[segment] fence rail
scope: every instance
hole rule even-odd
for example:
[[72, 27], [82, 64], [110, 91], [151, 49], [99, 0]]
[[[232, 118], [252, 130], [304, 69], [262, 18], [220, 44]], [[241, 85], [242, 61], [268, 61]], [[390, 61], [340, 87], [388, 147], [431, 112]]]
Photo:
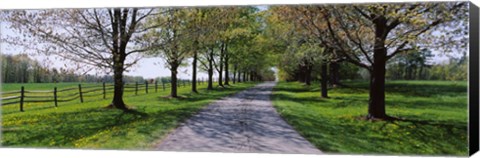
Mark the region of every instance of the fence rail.
[[[82, 103], [84, 102], [84, 98], [93, 97], [103, 96], [103, 99], [106, 99], [107, 92], [114, 89], [114, 84], [108, 84], [104, 83], [97, 85], [82, 86], [80, 83], [77, 88], [73, 88], [57, 89], [57, 87], [53, 87], [53, 90], [25, 90], [24, 86], [21, 87], [20, 91], [16, 91], [0, 92], [2, 96], [1, 101], [1, 106], [9, 105], [14, 104], [19, 104], [19, 108], [21, 112], [24, 112], [24, 103], [46, 103], [53, 102], [55, 106], [58, 106], [58, 102], [68, 102], [73, 101], [78, 99]], [[156, 82], [152, 83], [147, 82], [141, 83], [135, 82], [137, 83], [124, 83], [123, 88], [123, 92], [134, 92], [135, 95], [142, 94], [148, 94], [150, 89], [155, 91], [153, 92], [158, 92], [160, 88], [163, 91], [171, 87], [170, 83], [160, 82], [161, 83]], [[177, 87], [184, 87], [193, 83], [189, 80], [177, 80]], [[202, 85], [207, 81], [201, 80], [197, 80], [197, 85]]]

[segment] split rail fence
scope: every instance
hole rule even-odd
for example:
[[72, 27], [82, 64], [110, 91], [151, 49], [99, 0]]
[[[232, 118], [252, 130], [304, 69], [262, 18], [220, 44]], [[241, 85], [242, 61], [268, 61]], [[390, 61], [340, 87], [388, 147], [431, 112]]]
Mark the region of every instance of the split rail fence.
[[[1, 96], [2, 96], [1, 101], [2, 106], [14, 104], [19, 104], [19, 109], [23, 112], [25, 103], [44, 103], [53, 102], [56, 108], [59, 102], [68, 102], [78, 100], [82, 103], [87, 99], [93, 97], [103, 96], [103, 99], [106, 99], [108, 92], [113, 93], [114, 85], [110, 83], [103, 82], [101, 85], [92, 85], [82, 86], [82, 84], [78, 84], [78, 87], [67, 88], [63, 89], [58, 89], [54, 86], [53, 90], [26, 90], [23, 85], [19, 91], [14, 91], [0, 92]], [[170, 83], [161, 82], [149, 83], [146, 81], [140, 84], [138, 82], [134, 83], [130, 83], [124, 84], [123, 92], [132, 92], [136, 95], [143, 93], [147, 94], [152, 91], [157, 92], [160, 90], [165, 91], [170, 87]], [[177, 87], [185, 87], [192, 84], [192, 82], [188, 80], [177, 80]], [[205, 80], [197, 80], [197, 85], [205, 84]]]

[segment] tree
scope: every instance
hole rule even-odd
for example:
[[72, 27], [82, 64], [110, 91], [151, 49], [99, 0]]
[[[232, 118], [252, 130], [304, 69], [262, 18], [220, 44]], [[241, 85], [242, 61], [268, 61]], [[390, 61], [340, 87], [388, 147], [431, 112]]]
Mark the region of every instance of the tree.
[[[419, 47], [427, 47], [445, 50], [447, 52], [453, 48], [460, 48], [447, 46], [456, 46], [465, 47], [466, 39], [462, 30], [466, 30], [466, 3], [462, 2], [448, 2], [446, 3], [426, 3], [384, 4], [329, 5], [325, 5], [290, 7], [280, 6], [273, 10], [286, 19], [293, 21], [293, 26], [302, 26], [303, 30], [298, 27], [289, 26], [299, 32], [304, 31], [313, 36], [321, 46], [328, 50], [331, 59], [342, 61], [346, 61], [366, 69], [370, 72], [370, 95], [368, 113], [368, 118], [390, 119], [385, 112], [385, 81], [386, 63], [390, 59], [398, 54], [407, 53]], [[445, 38], [448, 33], [454, 38]]]
[[[123, 72], [137, 62], [141, 57], [134, 54], [148, 50], [148, 48], [142, 47], [143, 43], [148, 40], [141, 38], [145, 31], [155, 28], [144, 24], [144, 19], [148, 16], [153, 13], [153, 9], [146, 10], [134, 8], [113, 8], [111, 9], [70, 9], [48, 10], [18, 11], [11, 11], [6, 13], [5, 17], [12, 29], [24, 35], [23, 40], [15, 40], [19, 37], [12, 37], [3, 39], [3, 41], [22, 47], [28, 50], [32, 50], [49, 55], [56, 55], [73, 62], [108, 72], [113, 72], [114, 76], [114, 94], [112, 102], [110, 106], [127, 111], [128, 109], [123, 100]], [[31, 45], [31, 43], [39, 43], [36, 45]]]
[[462, 2], [446, 2], [448, 3], [380, 4], [362, 4], [350, 6], [318, 6], [318, 11], [322, 13], [323, 19], [327, 23], [329, 35], [332, 40], [336, 50], [348, 61], [356, 65], [367, 69], [371, 73], [370, 82], [370, 93], [368, 113], [368, 118], [391, 119], [386, 115], [385, 108], [385, 81], [386, 65], [388, 60], [401, 53], [407, 53], [416, 46], [442, 47], [436, 44], [450, 45], [454, 42], [464, 41], [464, 39], [460, 40], [446, 40], [442, 38], [437, 38], [433, 32], [440, 34], [447, 32], [452, 32], [452, 35], [463, 36], [463, 32], [459, 31], [465, 27], [466, 3]]
[[[329, 62], [333, 60], [331, 53], [332, 49], [325, 41], [327, 37], [325, 34], [319, 32], [319, 27], [325, 27], [326, 25], [317, 20], [312, 20], [318, 17], [318, 13], [315, 12], [314, 9], [308, 6], [297, 6], [293, 7], [289, 6], [278, 6], [272, 8], [271, 14], [269, 17], [271, 22], [270, 23], [274, 32], [273, 36], [275, 39], [282, 38], [285, 42], [282, 43], [290, 49], [285, 49], [288, 51], [286, 55], [282, 55], [284, 58], [284, 62], [281, 67], [290, 77], [303, 82], [307, 85], [311, 85], [311, 75], [314, 67], [318, 64], [320, 65], [321, 79], [321, 96], [327, 99], [328, 95], [327, 86], [329, 78], [327, 76], [328, 71], [327, 68]], [[297, 67], [290, 67], [287, 65], [293, 65]]]
[[148, 36], [150, 37], [154, 37], [152, 42], [158, 46], [150, 50], [150, 54], [159, 55], [166, 61], [167, 65], [171, 72], [171, 91], [170, 96], [175, 98], [179, 96], [177, 96], [177, 79], [178, 69], [182, 63], [185, 58], [187, 58], [190, 52], [188, 48], [190, 46], [188, 35], [190, 31], [186, 25], [187, 13], [187, 9], [177, 8], [166, 8], [164, 13], [149, 19], [149, 22], [155, 25], [159, 26], [159, 29], [151, 30]]

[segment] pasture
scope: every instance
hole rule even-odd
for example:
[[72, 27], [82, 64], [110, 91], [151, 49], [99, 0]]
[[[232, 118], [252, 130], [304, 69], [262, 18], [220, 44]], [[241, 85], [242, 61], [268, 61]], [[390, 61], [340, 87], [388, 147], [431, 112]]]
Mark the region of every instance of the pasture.
[[274, 92], [272, 101], [280, 115], [303, 136], [321, 150], [327, 153], [364, 154], [390, 154], [413, 155], [421, 154], [426, 155], [449, 155], [466, 156], [468, 152], [468, 140], [467, 126], [468, 120], [467, 109], [467, 82], [433, 81], [386, 81], [386, 111], [388, 115], [403, 119], [396, 121], [373, 121], [365, 119], [368, 106], [368, 82], [343, 82], [347, 86], [329, 89], [329, 98], [320, 98], [320, 89], [317, 82], [309, 87], [297, 82], [279, 82]]

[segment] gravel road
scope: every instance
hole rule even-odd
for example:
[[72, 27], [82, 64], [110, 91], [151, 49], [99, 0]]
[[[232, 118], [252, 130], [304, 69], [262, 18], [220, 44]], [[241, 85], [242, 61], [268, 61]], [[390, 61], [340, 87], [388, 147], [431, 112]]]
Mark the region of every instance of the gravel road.
[[272, 105], [270, 98], [275, 82], [266, 82], [249, 89], [228, 97], [226, 97], [212, 103], [192, 117], [170, 134], [157, 145], [157, 150], [170, 151], [220, 152], [259, 153], [287, 153], [310, 154], [321, 154], [321, 152], [301, 136], [289, 125], [281, 118]]

